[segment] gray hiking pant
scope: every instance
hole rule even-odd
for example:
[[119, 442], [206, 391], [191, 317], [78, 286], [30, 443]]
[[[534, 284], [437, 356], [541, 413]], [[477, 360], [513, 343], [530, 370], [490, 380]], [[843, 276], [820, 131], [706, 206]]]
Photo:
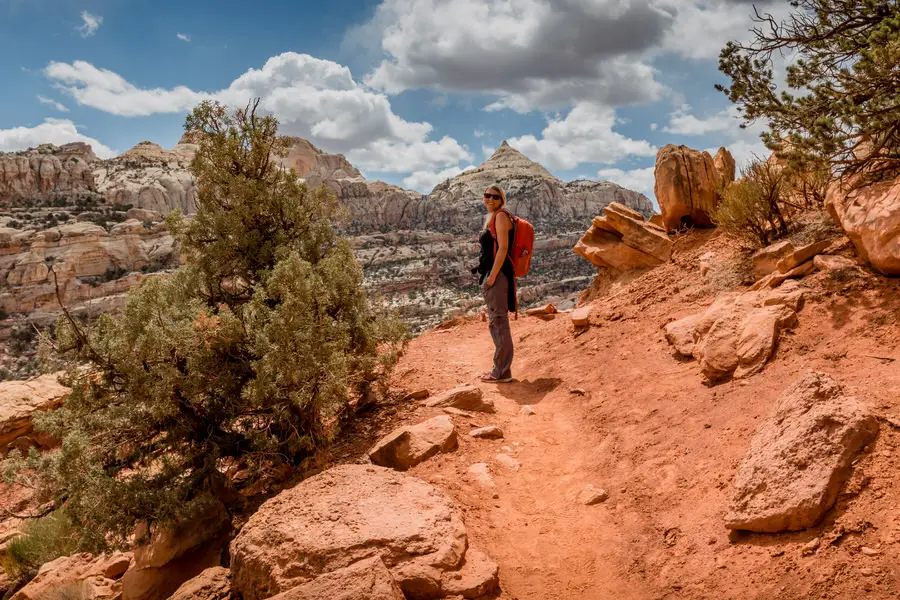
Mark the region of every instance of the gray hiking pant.
[[513, 347], [508, 314], [509, 305], [508, 292], [509, 281], [506, 275], [501, 272], [497, 277], [493, 286], [487, 287], [486, 281], [482, 286], [488, 315], [490, 332], [495, 346], [492, 375], [498, 378], [506, 378], [511, 377], [511, 366], [513, 359]]

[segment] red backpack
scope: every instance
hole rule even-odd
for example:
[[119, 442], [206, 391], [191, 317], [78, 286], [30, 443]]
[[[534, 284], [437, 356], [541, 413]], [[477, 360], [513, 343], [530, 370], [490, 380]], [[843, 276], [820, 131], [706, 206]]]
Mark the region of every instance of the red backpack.
[[[513, 215], [507, 209], [501, 209], [511, 220], [513, 227], [513, 238], [512, 245], [507, 251], [513, 265], [515, 278], [524, 277], [528, 273], [533, 253], [534, 243], [534, 229], [531, 223], [524, 219]], [[497, 235], [495, 223], [496, 213], [491, 220], [489, 227], [492, 236], [497, 240]]]

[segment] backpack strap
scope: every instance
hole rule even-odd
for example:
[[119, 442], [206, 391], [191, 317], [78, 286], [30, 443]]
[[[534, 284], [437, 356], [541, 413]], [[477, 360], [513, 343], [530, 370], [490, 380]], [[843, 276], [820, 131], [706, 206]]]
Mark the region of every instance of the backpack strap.
[[[489, 230], [494, 240], [494, 250], [495, 256], [499, 246], [495, 222], [498, 213], [502, 212], [506, 214], [510, 221], [512, 229], [511, 230], [513, 234], [513, 238], [515, 238], [516, 218], [514, 215], [505, 208], [503, 208], [493, 214], [489, 223]], [[513, 260], [509, 253], [512, 249], [510, 246], [507, 257], [512, 263]]]

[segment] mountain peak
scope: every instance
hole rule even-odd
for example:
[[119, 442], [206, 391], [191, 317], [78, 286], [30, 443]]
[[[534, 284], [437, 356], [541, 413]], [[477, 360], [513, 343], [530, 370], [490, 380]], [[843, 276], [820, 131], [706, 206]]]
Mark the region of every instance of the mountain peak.
[[522, 175], [528, 174], [556, 180], [543, 166], [527, 157], [504, 140], [490, 158], [479, 166], [478, 170], [493, 171], [500, 171], [503, 175], [512, 171]]

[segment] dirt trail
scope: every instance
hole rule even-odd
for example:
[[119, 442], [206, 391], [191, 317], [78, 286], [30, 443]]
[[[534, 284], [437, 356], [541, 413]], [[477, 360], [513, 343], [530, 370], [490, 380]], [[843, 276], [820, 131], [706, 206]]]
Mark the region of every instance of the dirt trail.
[[[565, 314], [548, 323], [525, 317], [512, 324], [517, 355], [512, 370], [519, 381], [504, 385], [479, 384], [497, 405], [498, 414], [454, 418], [460, 433], [460, 449], [417, 465], [411, 473], [445, 488], [464, 507], [472, 545], [484, 549], [500, 563], [503, 597], [525, 599], [766, 598], [896, 598], [900, 591], [900, 491], [896, 453], [900, 438], [889, 419], [900, 425], [900, 362], [871, 357], [900, 357], [900, 282], [868, 278], [861, 287], [807, 277], [815, 291], [800, 316], [800, 325], [782, 341], [778, 354], [763, 373], [747, 380], [708, 387], [701, 384], [697, 363], [675, 360], [660, 328], [667, 320], [697, 311], [711, 299], [681, 292], [672, 273], [661, 272], [635, 289], [657, 286], [652, 293], [639, 292], [596, 304], [593, 328], [576, 337]], [[835, 376], [885, 419], [878, 439], [858, 461], [854, 477], [824, 522], [812, 530], [787, 534], [744, 534], [730, 538], [721, 521], [731, 493], [731, 479], [754, 431], [784, 389], [810, 367]], [[492, 347], [485, 323], [477, 320], [425, 334], [412, 343], [397, 371], [394, 384], [411, 390], [425, 387], [435, 392], [472, 382], [490, 367]], [[425, 420], [441, 409], [402, 406], [390, 425]], [[574, 498], [588, 483], [610, 492], [604, 504], [585, 506]], [[503, 440], [479, 440], [466, 435], [471, 428], [495, 424], [506, 432]], [[488, 463], [495, 485], [485, 488], [468, 469], [474, 463]], [[805, 557], [800, 548], [815, 537], [823, 538], [822, 550]], [[522, 464], [518, 471], [503, 467], [495, 457], [507, 453]], [[700, 284], [680, 266], [681, 291]], [[871, 557], [859, 551], [864, 546], [877, 550]], [[522, 406], [532, 406], [534, 415], [520, 414]]]

